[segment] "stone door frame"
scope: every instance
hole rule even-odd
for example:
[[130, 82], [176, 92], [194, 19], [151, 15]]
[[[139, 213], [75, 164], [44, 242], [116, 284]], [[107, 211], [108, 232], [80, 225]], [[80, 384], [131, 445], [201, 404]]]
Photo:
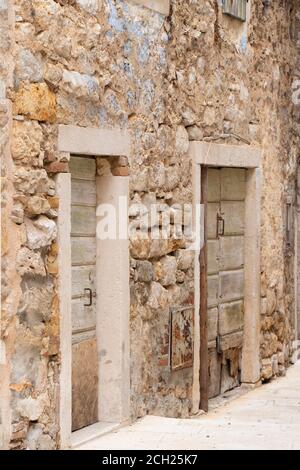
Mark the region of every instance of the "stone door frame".
[[[60, 448], [66, 448], [92, 438], [112, 428], [129, 421], [130, 413], [130, 364], [129, 319], [130, 300], [129, 285], [129, 239], [107, 240], [97, 240], [97, 261], [96, 265], [98, 298], [96, 327], [98, 343], [99, 371], [99, 402], [98, 415], [99, 423], [90, 426], [74, 433], [71, 432], [72, 415], [72, 401], [71, 397], [72, 387], [71, 300], [71, 243], [70, 239], [71, 229], [71, 173], [61, 173], [56, 176], [57, 194], [60, 201], [58, 220], [58, 240], [59, 252], [58, 256], [59, 272], [58, 283], [60, 318], [60, 351], [61, 355], [59, 416], [60, 436]], [[58, 136], [58, 150], [71, 155], [90, 156], [125, 156], [130, 157], [130, 139], [128, 133], [119, 129], [108, 129], [86, 128], [76, 126], [60, 125]], [[129, 176], [109, 176], [96, 177], [97, 193], [97, 205], [101, 203], [110, 203], [117, 209], [120, 197], [129, 198]]]
[[[201, 186], [201, 166], [239, 168], [247, 169], [245, 211], [245, 265], [244, 269], [245, 277], [244, 301], [245, 303], [243, 349], [242, 354], [241, 377], [242, 384], [253, 386], [260, 381], [260, 272], [260, 221], [261, 199], [261, 172], [260, 168], [261, 156], [261, 150], [250, 146], [244, 146], [220, 144], [197, 141], [190, 142], [189, 153], [193, 167], [193, 195], [194, 215], [196, 205], [200, 204]], [[195, 259], [194, 263], [195, 271], [194, 279], [195, 293], [194, 353], [193, 376], [193, 412], [197, 414], [199, 410], [200, 396], [199, 378], [200, 372], [200, 320], [199, 316], [200, 296], [200, 271], [199, 258], [200, 246], [195, 252]], [[194, 220], [195, 225], [201, 221]]]

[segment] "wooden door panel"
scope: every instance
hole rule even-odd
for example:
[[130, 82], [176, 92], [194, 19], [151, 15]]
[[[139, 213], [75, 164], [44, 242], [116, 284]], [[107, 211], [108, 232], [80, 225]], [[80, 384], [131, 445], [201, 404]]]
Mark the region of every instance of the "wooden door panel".
[[220, 300], [219, 304], [220, 304], [234, 300], [242, 299], [244, 295], [244, 273], [243, 269], [238, 271], [225, 271], [220, 273], [220, 287], [219, 296]]
[[220, 240], [219, 266], [220, 271], [227, 270], [235, 270], [243, 268], [244, 264], [244, 236], [229, 236], [225, 237], [221, 237]]
[[218, 321], [219, 333], [221, 335], [226, 335], [235, 331], [239, 330], [243, 328], [244, 320], [244, 300], [238, 300], [240, 301], [230, 302], [225, 304], [221, 304], [219, 308], [219, 323]]
[[95, 286], [96, 270], [95, 266], [72, 266], [72, 297], [82, 296], [84, 292], [84, 288], [91, 288], [94, 292], [96, 288]]
[[[244, 237], [245, 217], [246, 169], [222, 168], [220, 169], [208, 169], [208, 221], [207, 234], [208, 240], [207, 244], [208, 298], [208, 332], [209, 354], [209, 393], [210, 399], [239, 385], [239, 359], [241, 351], [243, 338], [244, 306]], [[225, 224], [220, 220], [217, 228], [217, 215], [223, 218]]]
[[246, 194], [246, 170], [242, 169], [230, 168], [223, 168], [220, 170], [221, 192], [221, 201], [244, 201]]
[[79, 206], [73, 205], [72, 208], [71, 226], [72, 236], [83, 237], [88, 237], [86, 236], [92, 237], [95, 235], [96, 227], [96, 218], [95, 207]]
[[72, 184], [72, 192], [71, 201], [72, 205], [83, 205], [96, 206], [96, 190], [95, 185], [90, 183], [90, 180], [79, 180], [73, 179]]
[[77, 157], [71, 157], [69, 165], [71, 173], [72, 179], [86, 180], [85, 179], [93, 181], [95, 180], [96, 170], [96, 163], [94, 158], [82, 157], [75, 156]]
[[88, 298], [86, 297], [76, 299], [72, 299], [72, 330], [73, 334], [79, 331], [90, 329], [96, 329], [96, 314], [94, 305], [90, 306], [84, 306], [84, 304], [88, 302]]
[[237, 235], [244, 235], [245, 225], [245, 203], [242, 201], [221, 201], [221, 214], [225, 221], [224, 230], [224, 236]]
[[97, 373], [98, 369], [97, 348], [96, 338], [93, 338], [88, 340], [79, 342], [72, 345], [72, 431], [77, 430], [87, 426], [96, 422], [98, 418], [98, 377]]
[[96, 333], [96, 289], [95, 285], [96, 269], [96, 169], [95, 158], [72, 157], [70, 166], [72, 179], [71, 236], [72, 270], [72, 431], [80, 429], [98, 421], [98, 353]]
[[94, 236], [89, 238], [85, 237], [72, 237], [71, 243], [72, 261], [73, 266], [95, 265], [96, 261], [96, 241]]

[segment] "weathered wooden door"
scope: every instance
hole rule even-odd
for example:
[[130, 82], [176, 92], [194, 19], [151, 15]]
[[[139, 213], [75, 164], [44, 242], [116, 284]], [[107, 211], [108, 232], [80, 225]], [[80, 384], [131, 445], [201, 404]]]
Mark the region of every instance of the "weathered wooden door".
[[70, 162], [71, 174], [71, 191], [72, 195], [71, 206], [71, 242], [72, 264], [72, 431], [80, 429], [98, 421], [98, 367], [96, 329], [96, 307], [95, 288], [96, 266], [96, 168], [95, 159], [83, 157], [72, 157]]
[[208, 330], [209, 352], [209, 398], [214, 397], [239, 385], [240, 381], [240, 366], [243, 336], [244, 304], [244, 242], [246, 174], [246, 170], [230, 168], [208, 169], [207, 246], [208, 298]]

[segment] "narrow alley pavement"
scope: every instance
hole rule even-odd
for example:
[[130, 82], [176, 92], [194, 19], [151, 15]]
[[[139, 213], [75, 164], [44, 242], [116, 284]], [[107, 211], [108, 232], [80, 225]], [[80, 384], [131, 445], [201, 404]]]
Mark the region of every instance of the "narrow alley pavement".
[[205, 415], [195, 418], [182, 420], [148, 416], [131, 425], [97, 439], [87, 442], [76, 449], [89, 450], [130, 450], [134, 449], [161, 450], [217, 449], [215, 450], [232, 449], [264, 449], [271, 450], [275, 449], [300, 450], [300, 362], [294, 365], [290, 367], [286, 376], [249, 392], [214, 410]]

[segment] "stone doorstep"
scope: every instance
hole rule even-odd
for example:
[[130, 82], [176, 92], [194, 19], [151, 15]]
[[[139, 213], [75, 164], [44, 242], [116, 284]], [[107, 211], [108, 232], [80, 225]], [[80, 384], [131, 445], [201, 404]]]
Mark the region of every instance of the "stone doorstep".
[[77, 431], [72, 432], [71, 437], [71, 443], [70, 450], [79, 450], [78, 447], [89, 442], [99, 438], [105, 435], [118, 430], [130, 424], [127, 420], [126, 422], [121, 423], [99, 422], [92, 425], [86, 427]]

